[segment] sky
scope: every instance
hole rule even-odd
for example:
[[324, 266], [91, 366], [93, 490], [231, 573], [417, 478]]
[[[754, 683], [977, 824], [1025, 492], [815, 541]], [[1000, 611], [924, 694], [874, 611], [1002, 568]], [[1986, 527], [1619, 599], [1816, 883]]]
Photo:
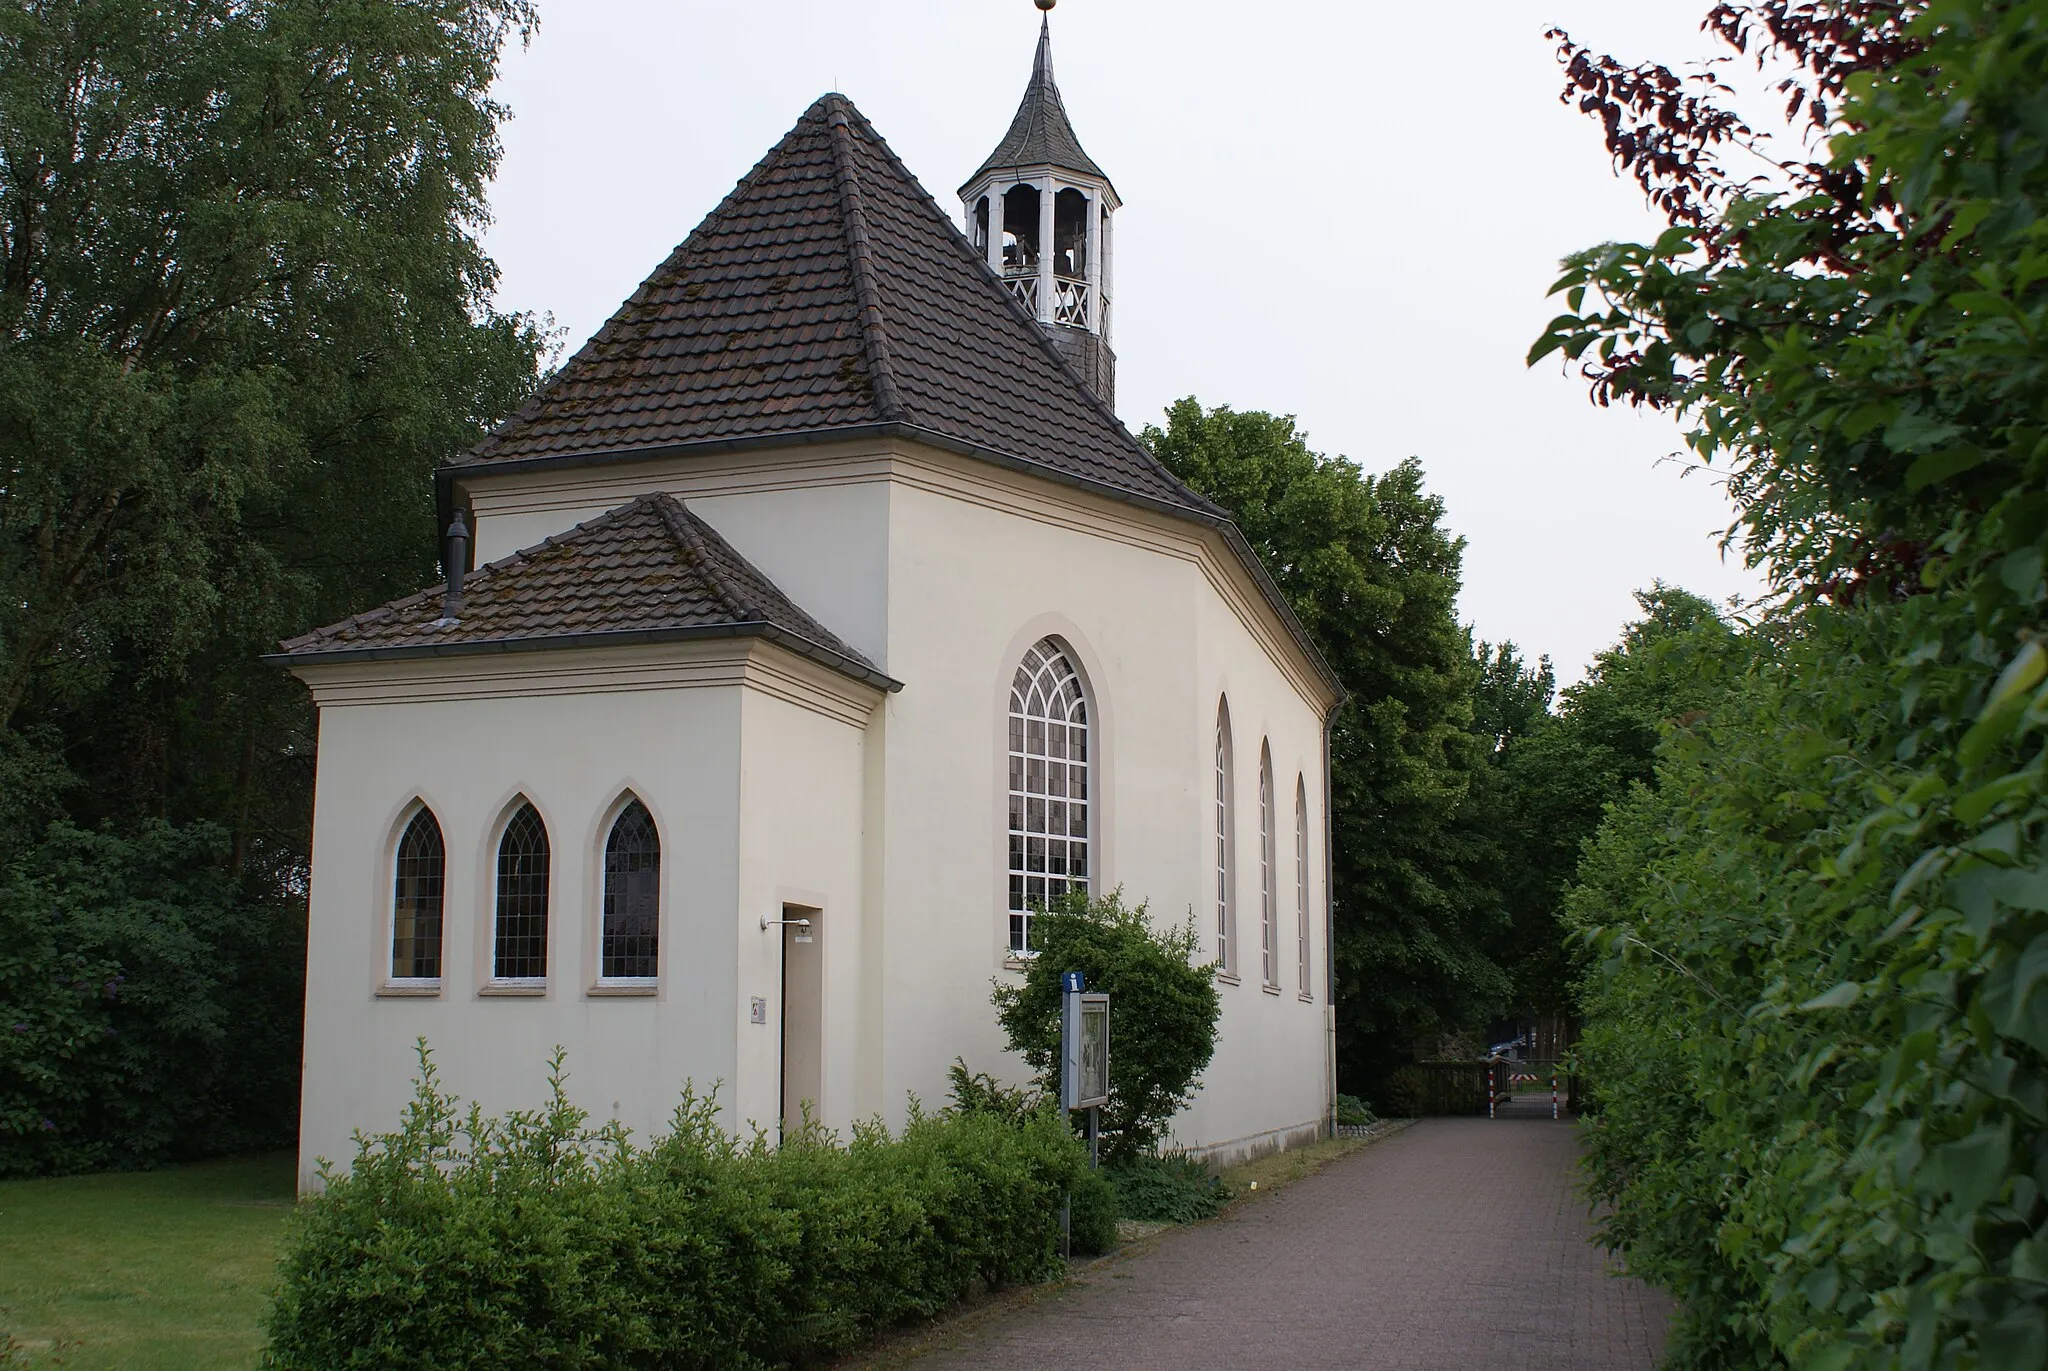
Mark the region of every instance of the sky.
[[[1634, 185], [1615, 176], [1593, 121], [1560, 103], [1553, 25], [1603, 51], [1676, 65], [1713, 51], [1698, 27], [1705, 0], [1474, 0], [1455, 6], [1328, 0], [1062, 0], [1051, 16], [1056, 77], [1082, 143], [1115, 182], [1117, 410], [1138, 431], [1178, 397], [1294, 415], [1313, 446], [1377, 472], [1416, 456], [1466, 547], [1460, 614], [1479, 637], [1550, 657], [1568, 683], [1636, 611], [1630, 593], [1662, 579], [1717, 600], [1759, 593], [1761, 581], [1718, 543], [1733, 514], [1710, 471], [1686, 471], [1679, 428], [1670, 418], [1593, 407], [1578, 376], [1523, 357], [1559, 305], [1545, 295], [1565, 254], [1606, 240], [1650, 238], [1660, 227]], [[957, 222], [956, 188], [1003, 135], [1026, 86], [1040, 17], [1030, 0], [541, 0], [541, 27], [528, 48], [508, 51], [495, 95], [512, 108], [485, 244], [501, 268], [499, 308], [551, 315], [570, 351], [582, 342], [824, 91], [847, 93]]]

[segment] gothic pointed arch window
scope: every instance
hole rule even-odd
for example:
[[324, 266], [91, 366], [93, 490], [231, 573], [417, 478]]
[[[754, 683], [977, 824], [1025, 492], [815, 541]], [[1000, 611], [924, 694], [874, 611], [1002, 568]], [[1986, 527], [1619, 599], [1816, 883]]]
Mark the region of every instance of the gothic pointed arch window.
[[1228, 706], [1226, 700], [1219, 703], [1215, 734], [1215, 869], [1216, 891], [1216, 964], [1220, 974], [1234, 978], [1237, 974], [1235, 946], [1233, 758]]
[[493, 950], [493, 978], [502, 981], [537, 981], [546, 978], [548, 962], [550, 844], [545, 824], [532, 803], [522, 801], [505, 825], [497, 853]]
[[1262, 742], [1259, 767], [1261, 920], [1262, 986], [1277, 990], [1279, 986], [1278, 880], [1277, 829], [1270, 749], [1269, 744]]
[[1071, 891], [1087, 891], [1091, 872], [1091, 776], [1090, 709], [1083, 683], [1064, 644], [1048, 636], [1026, 651], [1013, 676], [1008, 723], [1008, 945], [1014, 955], [1034, 951], [1033, 914]]
[[648, 809], [635, 797], [624, 807], [610, 829], [605, 848], [600, 977], [606, 980], [645, 981], [658, 976], [660, 840]]
[[1308, 832], [1305, 778], [1298, 775], [1295, 811], [1295, 856], [1297, 903], [1297, 955], [1298, 993], [1304, 997], [1310, 996], [1310, 930], [1308, 860]]
[[441, 828], [431, 810], [421, 804], [404, 827], [395, 850], [389, 979], [393, 981], [431, 981], [441, 977], [445, 883], [445, 850]]

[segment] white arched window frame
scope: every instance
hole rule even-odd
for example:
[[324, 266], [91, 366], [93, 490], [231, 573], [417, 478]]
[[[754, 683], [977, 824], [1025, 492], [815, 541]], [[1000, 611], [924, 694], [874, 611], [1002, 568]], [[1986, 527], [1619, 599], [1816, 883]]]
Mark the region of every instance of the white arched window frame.
[[402, 830], [393, 854], [393, 900], [391, 916], [388, 979], [395, 985], [438, 985], [442, 974], [445, 916], [446, 852], [441, 828], [431, 809], [422, 803], [414, 810]]
[[1233, 979], [1237, 974], [1235, 944], [1233, 763], [1231, 734], [1227, 701], [1219, 705], [1215, 737], [1215, 865], [1216, 887], [1216, 960], [1219, 973]]
[[1309, 849], [1305, 778], [1298, 776], [1296, 798], [1295, 855], [1297, 898], [1297, 954], [1298, 992], [1304, 998], [1310, 997], [1310, 912], [1308, 863]]
[[1008, 948], [1014, 956], [1033, 952], [1033, 914], [1073, 891], [1087, 892], [1092, 868], [1090, 708], [1085, 687], [1068, 649], [1058, 639], [1047, 637], [1027, 649], [1013, 676], [1008, 723], [1008, 811], [1007, 828]]
[[1261, 916], [1262, 985], [1269, 989], [1279, 989], [1278, 970], [1279, 963], [1277, 893], [1278, 872], [1277, 853], [1277, 827], [1269, 744], [1262, 742], [1259, 767]]

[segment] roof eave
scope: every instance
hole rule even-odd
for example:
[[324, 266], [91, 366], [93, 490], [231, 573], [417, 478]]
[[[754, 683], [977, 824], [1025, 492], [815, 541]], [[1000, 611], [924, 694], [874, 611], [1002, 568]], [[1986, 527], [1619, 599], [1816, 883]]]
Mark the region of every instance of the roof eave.
[[436, 474], [451, 485], [467, 476], [660, 460], [791, 445], [889, 438], [907, 439], [1076, 488], [1117, 501], [1217, 529], [1250, 574], [1264, 598], [1332, 694], [1335, 710], [1349, 695], [1241, 532], [1227, 516], [1149, 496], [899, 420], [778, 435], [702, 440], [687, 443], [443, 465]]
[[1098, 169], [1091, 171], [1057, 162], [1040, 162], [1026, 163], [987, 163], [959, 188], [957, 193], [963, 201], [990, 179], [1011, 179], [1025, 182], [1039, 175], [1049, 175], [1100, 183], [1106, 192], [1111, 212], [1121, 208], [1121, 198], [1110, 179]]
[[762, 639], [885, 693], [898, 693], [904, 685], [865, 662], [850, 657], [770, 622], [751, 622], [635, 630], [606, 630], [578, 633], [378, 647], [373, 645], [267, 653], [259, 659], [268, 665], [296, 671], [299, 667], [627, 646], [750, 637]]

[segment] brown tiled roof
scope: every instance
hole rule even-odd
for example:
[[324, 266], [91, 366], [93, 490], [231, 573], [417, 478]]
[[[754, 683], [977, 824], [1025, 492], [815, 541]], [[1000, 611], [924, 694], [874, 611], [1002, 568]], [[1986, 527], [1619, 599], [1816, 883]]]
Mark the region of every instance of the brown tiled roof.
[[480, 569], [466, 579], [455, 619], [444, 619], [444, 586], [438, 586], [281, 644], [272, 662], [294, 666], [322, 660], [421, 656], [725, 636], [763, 636], [867, 683], [893, 690], [895, 683], [790, 600], [773, 583], [673, 496], [652, 493]]
[[457, 464], [451, 474], [513, 461], [569, 461], [733, 441], [824, 437], [886, 427], [1211, 519], [1222, 511], [1169, 474], [1067, 367], [1048, 339], [849, 100], [837, 94], [824, 96], [533, 399]]
[[1082, 147], [1067, 115], [1054, 78], [1050, 56], [1049, 17], [1042, 24], [1033, 70], [1024, 97], [1006, 135], [986, 161], [962, 187], [962, 193], [990, 171], [1048, 166], [1109, 182], [1109, 178]]

